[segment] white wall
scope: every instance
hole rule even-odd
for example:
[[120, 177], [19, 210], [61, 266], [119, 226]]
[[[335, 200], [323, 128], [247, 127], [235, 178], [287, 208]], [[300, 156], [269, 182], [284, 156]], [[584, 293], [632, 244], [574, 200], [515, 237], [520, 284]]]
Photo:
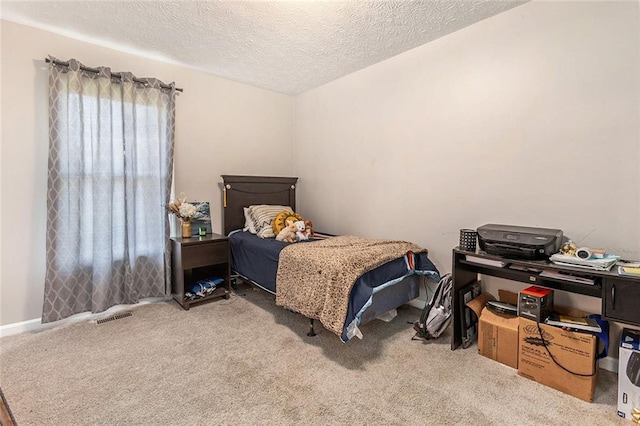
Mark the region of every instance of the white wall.
[[2, 240], [0, 295], [0, 326], [35, 319], [41, 317], [44, 286], [48, 129], [48, 103], [46, 54], [50, 54], [63, 60], [75, 58], [89, 66], [109, 66], [115, 71], [130, 71], [141, 77], [156, 77], [166, 82], [175, 81], [184, 91], [177, 98], [175, 162], [175, 192], [184, 192], [192, 199], [211, 201], [214, 231], [221, 232], [221, 174], [244, 174], [291, 175], [294, 98], [222, 79], [197, 71], [123, 53], [3, 20], [1, 24], [1, 77], [2, 97], [1, 196], [2, 202], [0, 223]]
[[410, 239], [425, 246], [441, 271], [451, 270], [451, 249], [458, 244], [459, 229], [494, 223], [560, 228], [579, 245], [605, 248], [624, 257], [640, 259], [640, 199], [638, 2], [541, 2], [533, 1], [296, 97], [296, 173], [300, 178], [301, 213], [313, 220], [316, 228], [330, 232]]
[[[460, 229], [493, 223], [560, 228], [579, 245], [604, 248], [625, 258], [640, 259], [640, 174], [638, 2], [533, 2], [516, 8], [296, 97], [296, 165], [301, 213], [312, 220], [317, 230], [375, 237], [408, 239], [429, 248], [431, 258], [442, 273], [451, 271], [452, 248], [458, 245]], [[600, 313], [600, 299], [558, 292], [556, 303]], [[521, 289], [520, 284], [484, 276], [485, 289], [497, 295], [498, 288]], [[613, 356], [620, 325], [614, 325], [611, 334]]]

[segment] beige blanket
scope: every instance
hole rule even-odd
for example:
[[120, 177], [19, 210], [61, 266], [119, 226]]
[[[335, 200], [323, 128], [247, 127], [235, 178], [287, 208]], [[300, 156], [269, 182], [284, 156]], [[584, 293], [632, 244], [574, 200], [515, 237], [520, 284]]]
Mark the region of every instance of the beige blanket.
[[280, 252], [276, 283], [276, 304], [292, 309], [310, 318], [319, 320], [327, 329], [340, 336], [342, 333], [347, 313], [350, 293], [355, 281], [363, 274], [385, 263], [403, 256], [410, 251], [415, 253], [426, 252], [424, 248], [409, 242], [368, 239], [352, 236], [341, 236], [313, 242], [290, 244]]

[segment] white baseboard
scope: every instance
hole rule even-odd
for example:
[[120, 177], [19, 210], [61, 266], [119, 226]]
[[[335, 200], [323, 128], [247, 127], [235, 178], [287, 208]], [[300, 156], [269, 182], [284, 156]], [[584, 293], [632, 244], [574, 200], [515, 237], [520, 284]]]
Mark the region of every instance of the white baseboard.
[[599, 368], [606, 370], [611, 372], [618, 373], [618, 359], [607, 356], [599, 361]]
[[77, 314], [65, 319], [51, 323], [42, 324], [41, 318], [34, 319], [0, 326], [0, 338], [25, 332], [41, 331], [47, 329], [71, 322], [80, 321], [90, 319], [99, 319], [103, 317], [111, 315], [120, 311], [128, 309], [145, 304], [170, 301], [172, 297], [157, 297], [155, 298], [148, 298], [141, 300], [137, 304], [129, 305], [117, 305], [103, 312], [95, 314], [88, 312]]
[[425, 306], [425, 301], [424, 299], [416, 298], [406, 303], [409, 305], [418, 309], [422, 310]]
[[29, 320], [11, 324], [0, 326], [0, 338], [25, 332], [38, 330], [43, 327], [41, 321], [40, 317], [35, 319]]

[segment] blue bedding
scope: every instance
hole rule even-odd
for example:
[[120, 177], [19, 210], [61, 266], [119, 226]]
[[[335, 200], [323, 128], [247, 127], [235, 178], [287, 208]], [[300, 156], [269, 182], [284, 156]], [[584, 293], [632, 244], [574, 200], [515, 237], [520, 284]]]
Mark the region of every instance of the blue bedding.
[[[406, 255], [378, 267], [362, 275], [356, 282], [352, 290], [346, 319], [341, 339], [345, 342], [349, 340], [351, 336], [347, 329], [352, 322], [357, 327], [363, 314], [370, 305], [374, 294], [399, 282], [406, 277], [413, 275], [427, 275], [437, 281], [439, 277], [438, 270], [424, 253], [413, 255]], [[262, 239], [248, 232], [238, 231], [230, 234], [229, 238], [230, 244], [233, 270], [266, 290], [276, 294], [276, 278], [280, 251], [289, 244], [273, 239]], [[298, 244], [312, 244], [314, 239], [295, 243]]]

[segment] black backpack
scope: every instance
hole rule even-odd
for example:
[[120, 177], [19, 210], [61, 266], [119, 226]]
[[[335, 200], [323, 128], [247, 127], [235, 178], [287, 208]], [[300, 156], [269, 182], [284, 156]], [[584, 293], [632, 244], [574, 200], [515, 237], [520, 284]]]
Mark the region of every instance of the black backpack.
[[446, 329], [451, 321], [452, 317], [452, 302], [453, 280], [451, 274], [445, 274], [440, 280], [432, 298], [425, 306], [422, 311], [419, 321], [415, 322], [413, 327], [416, 333], [412, 340], [418, 339], [429, 340], [438, 338]]

